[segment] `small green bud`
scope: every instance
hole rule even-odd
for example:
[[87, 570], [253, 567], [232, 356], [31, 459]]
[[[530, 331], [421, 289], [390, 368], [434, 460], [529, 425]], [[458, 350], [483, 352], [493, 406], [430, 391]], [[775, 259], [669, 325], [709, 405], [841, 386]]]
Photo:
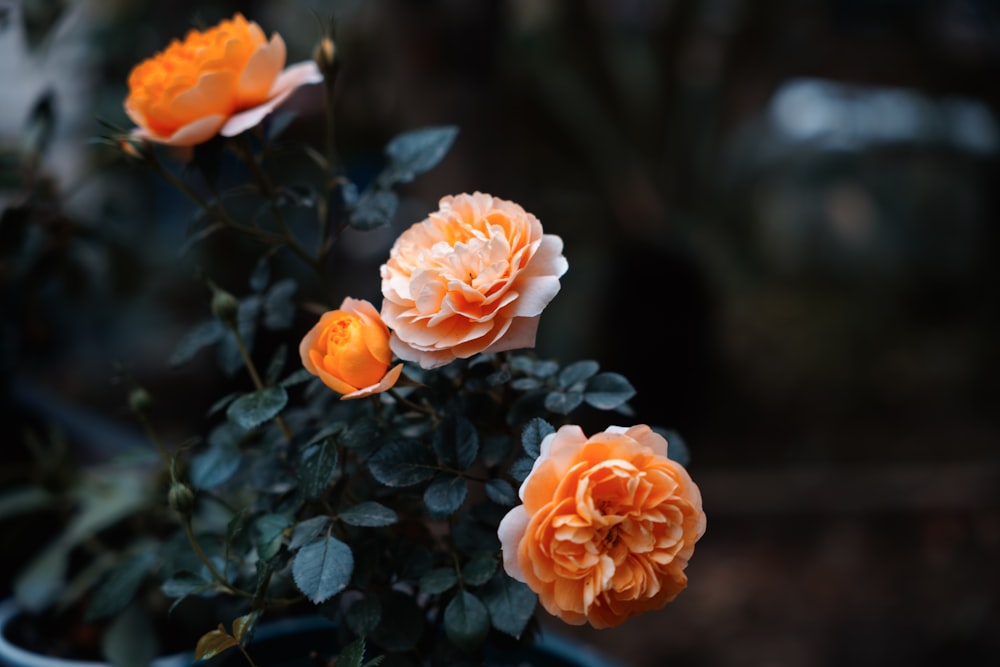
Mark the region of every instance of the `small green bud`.
[[133, 413], [139, 414], [143, 414], [147, 412], [152, 405], [152, 398], [148, 391], [141, 387], [136, 387], [129, 392], [128, 399], [128, 404]]
[[239, 307], [239, 302], [233, 295], [219, 288], [213, 288], [213, 295], [211, 305], [213, 314], [229, 328], [231, 329], [236, 327]]
[[167, 494], [168, 504], [173, 510], [184, 516], [190, 516], [194, 509], [195, 497], [194, 493], [188, 485], [175, 481], [172, 482]]

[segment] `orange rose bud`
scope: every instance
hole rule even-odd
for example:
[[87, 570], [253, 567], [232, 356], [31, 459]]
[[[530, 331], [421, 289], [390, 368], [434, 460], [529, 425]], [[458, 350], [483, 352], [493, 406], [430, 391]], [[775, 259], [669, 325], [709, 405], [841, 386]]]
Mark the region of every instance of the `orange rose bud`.
[[268, 40], [258, 24], [249, 22], [239, 13], [205, 31], [191, 30], [183, 41], [174, 40], [166, 49], [133, 68], [128, 79], [129, 93], [124, 104], [126, 112], [137, 126], [135, 134], [158, 143], [176, 146], [191, 146], [206, 142], [217, 134], [234, 136], [256, 125], [300, 86], [321, 81], [322, 76], [314, 62], [310, 60], [285, 68], [286, 45], [278, 33]]
[[688, 584], [684, 570], [707, 524], [699, 490], [683, 467], [667, 458], [667, 441], [646, 425], [628, 428], [612, 427], [587, 439], [579, 426], [564, 426], [544, 439], [539, 456], [519, 492], [523, 504], [509, 511], [498, 527], [506, 573], [534, 589], [546, 611], [573, 625], [588, 622], [597, 629], [616, 626], [633, 616], [660, 608], [674, 599]]
[[373, 306], [367, 301], [347, 297], [338, 310], [326, 312], [302, 340], [299, 348], [303, 366], [330, 388], [343, 395], [340, 400], [361, 398], [388, 390], [396, 383], [401, 373], [403, 363], [389, 369], [392, 357], [389, 345], [389, 330]]

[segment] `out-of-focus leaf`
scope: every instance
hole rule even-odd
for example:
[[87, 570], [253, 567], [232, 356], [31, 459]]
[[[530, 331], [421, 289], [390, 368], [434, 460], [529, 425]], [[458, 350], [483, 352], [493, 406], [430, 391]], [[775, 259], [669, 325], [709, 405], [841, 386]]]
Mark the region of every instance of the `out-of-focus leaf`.
[[532, 616], [537, 603], [537, 596], [526, 584], [516, 581], [502, 571], [497, 573], [482, 591], [481, 596], [489, 614], [493, 627], [502, 632], [516, 638], [520, 637]]
[[385, 189], [366, 189], [357, 200], [349, 215], [349, 223], [351, 227], [364, 231], [375, 229], [390, 224], [398, 208], [399, 202], [399, 197], [394, 191]]
[[454, 142], [459, 129], [453, 125], [422, 128], [405, 132], [395, 137], [386, 145], [385, 152], [389, 159], [389, 164], [379, 177], [379, 182], [385, 187], [398, 183], [406, 183], [411, 181], [417, 176], [430, 170], [442, 160]]
[[537, 417], [527, 423], [522, 430], [521, 439], [522, 446], [526, 454], [533, 459], [539, 457], [541, 444], [545, 437], [555, 432], [554, 426], [545, 420]]
[[444, 518], [453, 514], [459, 509], [466, 499], [468, 487], [467, 482], [464, 478], [453, 475], [442, 475], [433, 481], [424, 492], [424, 502], [433, 517], [438, 518]]
[[216, 343], [223, 337], [225, 330], [222, 324], [216, 318], [196, 325], [183, 336], [168, 360], [168, 364], [174, 367], [182, 365], [194, 358], [203, 348]]
[[563, 368], [558, 375], [558, 384], [561, 389], [570, 389], [575, 387], [579, 383], [585, 382], [599, 371], [599, 365], [596, 361], [590, 360], [581, 360], [570, 364]]
[[340, 519], [350, 525], [365, 527], [381, 527], [391, 525], [398, 521], [398, 516], [393, 510], [375, 501], [365, 501], [340, 513]]
[[194, 657], [196, 661], [208, 660], [230, 649], [238, 646], [239, 642], [225, 630], [221, 622], [217, 629], [205, 633], [198, 641], [195, 650]]
[[593, 407], [604, 410], [612, 410], [625, 403], [633, 397], [636, 392], [634, 388], [625, 377], [617, 373], [605, 372], [591, 377], [587, 382], [584, 394], [584, 400]]
[[446, 635], [455, 645], [467, 650], [475, 648], [482, 643], [489, 631], [490, 623], [490, 617], [486, 606], [475, 595], [463, 590], [458, 593], [448, 604], [444, 613], [444, 626]]

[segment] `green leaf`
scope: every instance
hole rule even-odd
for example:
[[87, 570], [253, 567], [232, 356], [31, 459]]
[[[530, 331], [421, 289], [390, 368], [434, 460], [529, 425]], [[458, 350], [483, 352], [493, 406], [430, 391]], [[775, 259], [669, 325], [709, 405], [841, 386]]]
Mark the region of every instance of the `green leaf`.
[[349, 546], [333, 537], [327, 536], [307, 545], [298, 551], [292, 562], [292, 573], [295, 584], [314, 604], [319, 604], [329, 599], [344, 589], [350, 581], [354, 566], [353, 555]]
[[85, 614], [85, 620], [89, 622], [110, 618], [125, 609], [135, 596], [139, 588], [149, 573], [156, 559], [152, 552], [146, 551], [129, 556], [116, 567], [110, 571], [95, 592]]
[[485, 485], [485, 493], [490, 500], [504, 507], [510, 507], [518, 503], [518, 499], [517, 494], [513, 487], [510, 483], [502, 479], [496, 478], [488, 481]]
[[216, 629], [204, 634], [198, 641], [195, 649], [195, 653], [194, 657], [195, 661], [208, 660], [230, 649], [238, 646], [239, 642], [225, 630], [221, 622]]
[[460, 591], [448, 604], [444, 613], [444, 625], [446, 636], [457, 646], [467, 650], [475, 648], [483, 642], [489, 632], [490, 618], [487, 608], [476, 596], [466, 591]]
[[236, 618], [233, 622], [232, 626], [235, 639], [244, 644], [250, 640], [262, 612], [257, 610]]
[[387, 144], [385, 151], [390, 160], [388, 167], [380, 174], [379, 181], [384, 187], [396, 183], [406, 183], [412, 181], [417, 175], [427, 172], [440, 162], [451, 147], [458, 133], [458, 128], [454, 126], [440, 126], [436, 127], [428, 127], [410, 131], [398, 135]]
[[190, 572], [182, 572], [164, 581], [159, 589], [169, 598], [182, 598], [186, 596], [200, 593], [211, 587], [213, 582]]
[[302, 454], [302, 460], [297, 472], [298, 488], [305, 498], [312, 500], [320, 497], [328, 487], [335, 473], [338, 461], [338, 451], [335, 439], [330, 437], [305, 449]]
[[365, 649], [365, 641], [363, 635], [359, 637], [347, 645], [341, 652], [335, 661], [336, 667], [362, 667], [362, 665]]
[[394, 191], [386, 189], [373, 189], [369, 188], [359, 197], [349, 215], [349, 225], [353, 228], [363, 231], [372, 230], [390, 224], [395, 216], [399, 203], [399, 197]]
[[295, 314], [295, 306], [291, 299], [297, 289], [297, 285], [295, 281], [289, 278], [275, 283], [268, 291], [263, 301], [264, 319], [264, 327], [273, 330], [281, 330], [289, 328], [292, 324]]
[[437, 519], [445, 518], [453, 514], [459, 509], [466, 499], [468, 487], [467, 482], [464, 478], [454, 475], [442, 475], [434, 480], [426, 489], [424, 495], [424, 502], [433, 517]]
[[394, 524], [399, 520], [395, 511], [375, 501], [364, 501], [340, 513], [340, 519], [350, 525], [364, 527], [382, 527]]
[[270, 265], [271, 251], [259, 258], [252, 271], [249, 280], [249, 286], [255, 292], [262, 292], [266, 287], [270, 281], [271, 275], [271, 269]]
[[527, 423], [522, 431], [521, 440], [522, 446], [526, 454], [533, 459], [538, 457], [540, 453], [541, 444], [545, 437], [555, 432], [554, 426], [540, 417], [536, 417]]
[[433, 441], [434, 449], [441, 462], [448, 466], [464, 470], [468, 468], [474, 463], [479, 451], [479, 438], [478, 433], [472, 423], [467, 419], [459, 415], [451, 414], [446, 417], [434, 432]]
[[204, 348], [218, 342], [224, 336], [225, 328], [218, 320], [213, 319], [201, 323], [192, 328], [182, 337], [174, 351], [168, 359], [168, 365], [172, 367], [183, 365], [191, 360]]
[[228, 418], [245, 430], [249, 430], [277, 416], [286, 405], [288, 400], [287, 391], [282, 387], [270, 387], [240, 397], [231, 404], [226, 413]]
[[523, 482], [533, 469], [534, 461], [526, 456], [513, 462], [509, 471], [509, 473], [514, 480], [518, 482]]
[[257, 547], [260, 558], [265, 560], [275, 555], [280, 549], [285, 536], [284, 532], [294, 524], [291, 517], [285, 514], [266, 514], [259, 517], [254, 523], [258, 536]]
[[[363, 418], [352, 422], [348, 428], [341, 435], [341, 442], [345, 448], [358, 450], [363, 450], [371, 446], [376, 439], [379, 429], [378, 422], [372, 418]], [[337, 426], [336, 423], [331, 426]]]
[[194, 456], [191, 461], [189, 475], [190, 481], [193, 488], [202, 490], [216, 488], [231, 478], [239, 468], [242, 458], [238, 445], [228, 439], [221, 439], [209, 445], [207, 449]]
[[277, 383], [278, 379], [284, 368], [287, 361], [288, 351], [288, 346], [284, 344], [280, 344], [276, 349], [268, 365], [265, 375], [265, 383], [268, 385], [273, 385]]
[[482, 598], [489, 613], [491, 622], [494, 628], [515, 638], [519, 638], [533, 615], [537, 602], [537, 596], [526, 584], [516, 581], [502, 571], [497, 573], [482, 591]]
[[558, 386], [563, 389], [570, 389], [575, 387], [579, 383], [585, 382], [599, 371], [599, 365], [596, 361], [590, 360], [582, 360], [570, 364], [562, 369], [557, 378]]
[[372, 634], [381, 622], [382, 610], [381, 604], [377, 596], [368, 594], [352, 603], [345, 615], [345, 620], [348, 626], [353, 632], [361, 637]]
[[326, 530], [330, 522], [330, 517], [324, 515], [309, 518], [300, 522], [296, 525], [289, 542], [289, 550], [294, 551], [306, 544], [313, 541], [319, 534]]
[[563, 415], [567, 415], [582, 404], [584, 397], [582, 392], [577, 391], [563, 392], [553, 391], [546, 395], [544, 403], [545, 408], [551, 412]]
[[410, 439], [390, 441], [369, 458], [367, 464], [375, 479], [386, 486], [395, 487], [406, 487], [418, 484], [431, 478], [435, 472], [435, 463], [431, 450], [419, 440]]
[[439, 594], [451, 589], [458, 583], [458, 578], [454, 568], [435, 568], [425, 573], [419, 580], [419, 587], [421, 592], [432, 595]]
[[625, 377], [618, 373], [606, 372], [594, 376], [587, 382], [584, 394], [584, 400], [593, 407], [604, 410], [612, 410], [625, 403], [634, 396], [636, 392], [634, 388]]
[[485, 584], [490, 581], [497, 569], [497, 559], [491, 554], [480, 554], [472, 559], [463, 566], [461, 572], [462, 578], [466, 585], [475, 586], [479, 586]]
[[289, 375], [278, 384], [283, 387], [291, 387], [308, 381], [316, 377], [307, 370], [303, 368], [300, 368]]

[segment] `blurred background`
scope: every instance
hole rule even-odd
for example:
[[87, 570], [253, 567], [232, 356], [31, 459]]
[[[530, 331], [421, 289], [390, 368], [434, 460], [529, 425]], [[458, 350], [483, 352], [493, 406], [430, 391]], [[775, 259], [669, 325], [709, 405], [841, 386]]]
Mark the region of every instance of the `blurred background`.
[[[450, 123], [461, 129], [453, 150], [439, 167], [410, 184], [392, 227], [343, 239], [331, 279], [338, 293], [379, 300], [376, 272], [396, 234], [434, 209], [440, 195], [479, 190], [518, 202], [564, 239], [570, 270], [541, 324], [538, 353], [562, 360], [587, 357], [629, 377], [638, 390], [635, 420], [677, 429], [691, 450], [690, 469], [704, 496], [709, 525], [689, 568], [690, 588], [667, 608], [603, 632], [546, 624], [634, 667], [662, 665], [1000, 665], [1000, 444], [997, 228], [1000, 199], [1000, 5], [988, 0], [423, 0], [200, 2], [5, 0], [0, 5], [0, 276], [5, 411], [55, 423], [84, 449], [93, 407], [112, 414], [111, 431], [125, 443], [135, 438], [112, 368], [119, 361], [162, 392], [189, 391], [198, 369], [167, 371], [163, 363], [186, 323], [208, 313], [180, 297], [196, 284], [189, 274], [153, 284], [140, 269], [151, 262], [173, 263], [194, 211], [173, 192], [87, 139], [103, 132], [96, 118], [130, 127], [121, 107], [129, 69], [195, 25], [210, 25], [238, 10], [286, 39], [290, 62], [309, 57], [321, 33], [313, 14], [336, 17], [338, 142], [345, 169], [362, 182], [379, 170], [384, 143], [400, 131]], [[288, 104], [300, 114], [290, 136], [315, 140], [323, 128], [318, 90], [303, 89]], [[163, 323], [153, 338], [129, 335], [150, 321]], [[15, 468], [23, 453], [7, 447], [5, 467]]]

